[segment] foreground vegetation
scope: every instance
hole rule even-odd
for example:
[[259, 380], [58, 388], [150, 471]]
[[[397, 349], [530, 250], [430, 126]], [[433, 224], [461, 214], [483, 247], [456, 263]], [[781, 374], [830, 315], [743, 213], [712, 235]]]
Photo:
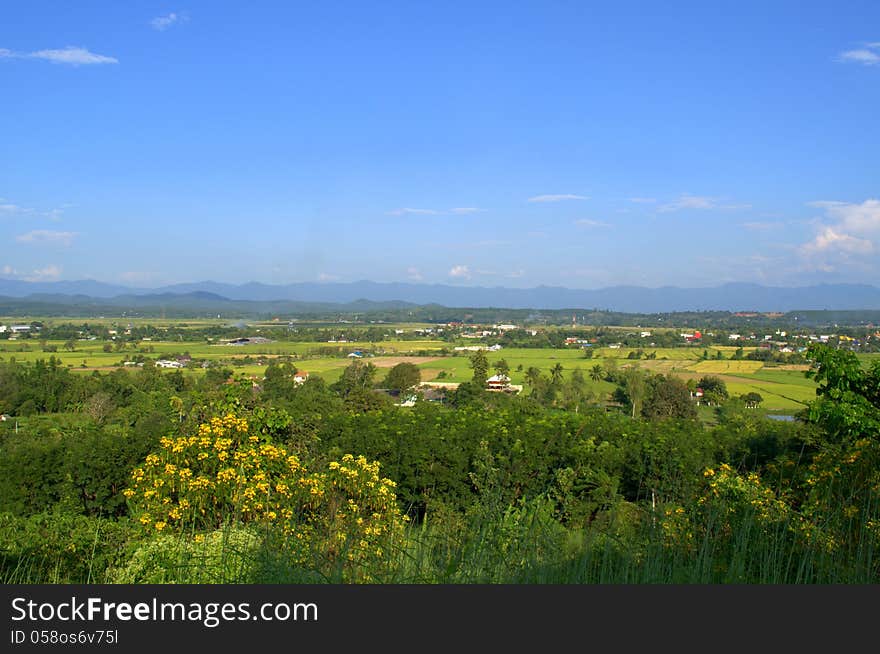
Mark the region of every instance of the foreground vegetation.
[[362, 361], [346, 362], [333, 384], [315, 374], [302, 384], [294, 382], [295, 364], [272, 361], [258, 383], [229, 369], [208, 368], [197, 375], [148, 367], [79, 374], [56, 360], [0, 364], [0, 397], [11, 417], [0, 424], [0, 574], [6, 583], [376, 582], [387, 583], [876, 583], [880, 577], [878, 432], [880, 428], [880, 364], [864, 368], [852, 352], [814, 345], [808, 354], [812, 367], [802, 381], [812, 395], [796, 422], [771, 421], [706, 369], [699, 379], [712, 401], [696, 408], [684, 381], [651, 367], [604, 369], [596, 383], [607, 385], [612, 404], [597, 403], [575, 371], [531, 370], [530, 385], [519, 395], [487, 392], [479, 382], [500, 363], [479, 355], [463, 358], [470, 376], [442, 403], [418, 402], [412, 407], [398, 406], [373, 386], [410, 388], [420, 374], [400, 363], [379, 380], [379, 369]]

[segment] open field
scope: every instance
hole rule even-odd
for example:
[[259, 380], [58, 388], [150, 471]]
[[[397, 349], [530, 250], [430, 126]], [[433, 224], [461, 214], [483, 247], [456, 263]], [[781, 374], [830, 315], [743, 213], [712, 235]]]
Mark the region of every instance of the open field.
[[[141, 340], [137, 345], [128, 344], [121, 348], [113, 342], [79, 340], [69, 352], [62, 341], [46, 341], [33, 338], [0, 341], [0, 361], [30, 362], [55, 356], [64, 365], [75, 371], [109, 371], [121, 366], [123, 361], [140, 356], [150, 359], [169, 358], [186, 354], [196, 360], [207, 360], [229, 366], [234, 372], [260, 377], [273, 358], [290, 357], [296, 366], [333, 383], [352, 360], [345, 355], [355, 350], [373, 351], [377, 355], [363, 359], [384, 370], [404, 360], [421, 367], [423, 381], [458, 383], [471, 379], [469, 352], [460, 352], [453, 356], [440, 356], [440, 350], [453, 348], [451, 343], [433, 339], [342, 342], [279, 341], [241, 346], [207, 342]], [[787, 366], [757, 361], [730, 359], [735, 346], [714, 347], [642, 348], [642, 352], [655, 358], [628, 359], [636, 349], [603, 347], [590, 350], [591, 358], [580, 348], [539, 349], [535, 348], [510, 348], [488, 353], [491, 375], [494, 363], [503, 358], [508, 362], [512, 384], [525, 385], [525, 373], [533, 366], [547, 376], [556, 364], [561, 365], [565, 379], [576, 369], [581, 371], [589, 388], [600, 398], [614, 391], [614, 384], [590, 378], [592, 369], [599, 364], [605, 369], [635, 366], [656, 374], [669, 374], [696, 380], [705, 375], [719, 375], [733, 396], [756, 391], [764, 397], [763, 408], [773, 411], [787, 412], [799, 409], [815, 396], [815, 383], [804, 375], [807, 366]], [[226, 320], [144, 320], [143, 324], [193, 328], [229, 324]], [[864, 366], [880, 359], [880, 354], [858, 355]], [[106, 319], [108, 325], [127, 327], [128, 323], [137, 324], [138, 320], [125, 321]], [[409, 331], [425, 325], [401, 324], [393, 327]], [[184, 370], [187, 375], [203, 375], [201, 367]], [[425, 356], [435, 351], [439, 356]], [[713, 358], [721, 352], [722, 359]]]

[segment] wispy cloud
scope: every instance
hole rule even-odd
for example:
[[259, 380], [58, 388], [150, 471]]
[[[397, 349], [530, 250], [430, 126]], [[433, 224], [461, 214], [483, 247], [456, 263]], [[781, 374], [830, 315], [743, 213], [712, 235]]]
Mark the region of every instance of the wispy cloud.
[[450, 277], [457, 278], [469, 279], [471, 277], [471, 273], [467, 265], [454, 265], [450, 270], [448, 274]]
[[658, 201], [654, 198], [642, 197], [633, 197], [629, 198], [629, 202], [643, 204], [655, 203]]
[[581, 227], [591, 228], [595, 228], [610, 227], [609, 223], [604, 222], [591, 219], [581, 219], [574, 221], [574, 224]]
[[124, 271], [119, 276], [120, 280], [127, 283], [134, 283], [136, 284], [149, 282], [155, 280], [158, 276], [156, 272], [142, 271]]
[[751, 208], [750, 204], [725, 204], [719, 203], [719, 199], [706, 196], [697, 196], [685, 193], [680, 195], [677, 199], [662, 205], [658, 208], [658, 212], [671, 212], [683, 210], [738, 210]]
[[826, 209], [835, 207], [846, 206], [847, 202], [837, 201], [817, 200], [819, 201], [811, 201], [806, 203], [807, 206]]
[[62, 270], [61, 266], [54, 264], [49, 264], [42, 268], [35, 269], [29, 273], [25, 274], [20, 274], [9, 266], [4, 266], [3, 272], [25, 281], [35, 282], [46, 281], [52, 281], [56, 280], [60, 277]]
[[555, 202], [571, 200], [585, 200], [590, 199], [586, 196], [571, 194], [546, 194], [531, 197], [526, 201], [531, 202], [537, 202], [541, 203], [548, 202]]
[[417, 267], [408, 267], [407, 270], [407, 277], [414, 281], [423, 281], [423, 275]]
[[318, 276], [318, 281], [326, 282], [339, 280], [340, 278], [338, 275], [322, 272]]
[[4, 203], [0, 203], [0, 213], [11, 214], [29, 212], [30, 210], [15, 204], [6, 202], [2, 202]]
[[854, 63], [869, 66], [880, 65], [880, 42], [865, 43], [863, 47], [838, 53], [836, 60], [842, 63]]
[[172, 12], [166, 15], [157, 17], [150, 21], [150, 25], [157, 31], [164, 31], [177, 24], [182, 24], [188, 20], [188, 14]]
[[56, 280], [60, 277], [62, 270], [61, 266], [50, 264], [42, 268], [33, 270], [32, 273], [23, 278], [27, 281], [49, 281]]
[[401, 216], [402, 215], [441, 215], [448, 214], [463, 215], [481, 212], [486, 210], [474, 207], [457, 207], [446, 210], [442, 210], [426, 208], [419, 208], [403, 207], [388, 212], [389, 215]]
[[763, 231], [777, 228], [783, 225], [779, 222], [771, 222], [751, 221], [749, 222], [740, 223], [741, 226], [746, 229], [752, 231]]
[[83, 47], [73, 46], [68, 46], [62, 49], [48, 49], [25, 53], [16, 52], [6, 49], [0, 49], [0, 58], [40, 59], [54, 63], [75, 66], [86, 65], [115, 64], [119, 61], [113, 57], [94, 53]]
[[23, 243], [40, 244], [56, 244], [69, 247], [77, 234], [76, 232], [45, 230], [33, 230], [16, 237], [16, 241]]
[[387, 212], [391, 215], [436, 215], [442, 213], [439, 211], [430, 209], [414, 208], [404, 207]]
[[51, 220], [56, 222], [60, 220], [65, 210], [73, 205], [66, 204], [59, 207], [44, 211], [16, 204], [3, 198], [0, 198], [0, 215], [30, 215], [43, 216]]
[[16, 269], [11, 266], [7, 264], [0, 268], [0, 274], [7, 276], [13, 277], [17, 277], [18, 273]]

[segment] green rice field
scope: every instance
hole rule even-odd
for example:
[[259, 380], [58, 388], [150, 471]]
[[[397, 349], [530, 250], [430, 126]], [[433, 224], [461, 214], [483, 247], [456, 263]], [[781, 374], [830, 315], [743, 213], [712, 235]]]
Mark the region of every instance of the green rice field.
[[[134, 347], [130, 344], [120, 350], [104, 351], [105, 341], [75, 341], [73, 351], [66, 349], [64, 342], [21, 339], [0, 341], [0, 361], [32, 362], [54, 356], [64, 365], [75, 371], [109, 370], [122, 366], [124, 360], [142, 356], [153, 360], [186, 353], [197, 361], [205, 360], [229, 366], [237, 373], [260, 377], [271, 359], [290, 356], [297, 367], [333, 383], [351, 360], [346, 354], [358, 350], [377, 352], [376, 356], [365, 358], [380, 368], [379, 380], [386, 369], [403, 360], [413, 361], [422, 371], [422, 380], [456, 384], [471, 379], [470, 351], [443, 355], [453, 348], [450, 343], [438, 340], [392, 340], [377, 342], [306, 342], [284, 341], [239, 346], [204, 342], [168, 341], [142, 341]], [[510, 367], [511, 383], [525, 386], [525, 373], [532, 366], [547, 376], [556, 363], [562, 366], [566, 378], [576, 369], [581, 371], [589, 388], [599, 397], [607, 397], [614, 389], [613, 383], [591, 379], [590, 372], [596, 366], [623, 368], [635, 365], [651, 373], [676, 375], [684, 379], [698, 379], [705, 375], [718, 375], [724, 380], [731, 395], [758, 392], [764, 399], [762, 408], [775, 412], [792, 412], [800, 409], [815, 396], [816, 384], [804, 375], [805, 366], [781, 366], [748, 360], [730, 360], [730, 356], [735, 347], [708, 348], [708, 359], [704, 359], [702, 348], [646, 348], [645, 353], [655, 353], [652, 359], [628, 359], [632, 348], [596, 348], [589, 359], [580, 348], [541, 349], [533, 348], [511, 348], [488, 353], [490, 366], [503, 357]], [[209, 324], [226, 324], [222, 321], [179, 321], [167, 321], [176, 326], [204, 327]], [[865, 366], [880, 359], [880, 354], [859, 355]], [[202, 368], [187, 368], [185, 374], [202, 375]], [[722, 352], [723, 359], [714, 359], [716, 351]], [[399, 325], [405, 329], [418, 328], [413, 325]], [[328, 354], [328, 347], [336, 354]]]

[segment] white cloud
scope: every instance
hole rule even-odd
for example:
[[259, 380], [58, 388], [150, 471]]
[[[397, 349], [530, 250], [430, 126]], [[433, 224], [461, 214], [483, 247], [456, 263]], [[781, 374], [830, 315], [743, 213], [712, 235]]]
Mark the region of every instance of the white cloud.
[[49, 264], [43, 268], [34, 270], [29, 274], [22, 277], [25, 281], [52, 281], [56, 280], [60, 277], [62, 270], [60, 266], [53, 264]]
[[76, 66], [82, 65], [115, 64], [119, 62], [116, 58], [91, 52], [86, 48], [75, 46], [68, 46], [62, 49], [46, 49], [28, 53], [20, 53], [5, 49], [0, 49], [0, 58], [26, 58], [46, 60], [55, 63]]
[[66, 247], [71, 245], [74, 238], [77, 234], [76, 232], [69, 232], [46, 230], [34, 230], [16, 237], [16, 241], [23, 243], [44, 244], [59, 244]]
[[833, 227], [825, 226], [813, 240], [803, 246], [803, 252], [807, 254], [811, 254], [823, 252], [830, 250], [836, 250], [842, 252], [856, 254], [870, 254], [875, 250], [872, 242], [866, 239], [862, 239], [839, 231]]
[[472, 207], [457, 207], [450, 209], [451, 213], [456, 214], [467, 214], [481, 212], [486, 211], [483, 209]]
[[818, 270], [838, 269], [840, 265], [857, 265], [859, 257], [874, 255], [880, 244], [880, 200], [870, 199], [859, 204], [831, 201], [812, 202], [808, 204], [824, 209], [826, 215], [817, 225], [817, 232], [814, 238], [800, 247], [800, 254], [809, 261], [809, 266]]
[[3, 266], [3, 267], [0, 271], [3, 275], [12, 276], [18, 276], [18, 272], [11, 266], [7, 264]]
[[414, 281], [422, 281], [423, 277], [419, 269], [415, 267], [408, 267], [407, 270], [407, 277]]
[[321, 272], [318, 276], [318, 281], [335, 281], [341, 278], [337, 275]]
[[838, 221], [843, 228], [861, 234], [880, 232], [880, 200], [870, 199], [860, 204], [852, 204], [842, 203], [827, 207], [827, 213], [833, 218]]
[[450, 277], [468, 279], [472, 276], [467, 265], [455, 265], [450, 269], [449, 273], [448, 273]]
[[838, 55], [837, 60], [842, 63], [855, 63], [869, 66], [880, 65], [880, 54], [876, 50], [880, 44], [872, 43], [867, 45], [867, 47], [843, 52]]
[[151, 26], [158, 31], [163, 31], [171, 27], [176, 24], [182, 24], [188, 20], [188, 16], [185, 14], [180, 14], [172, 12], [164, 16], [160, 16], [155, 18], [150, 21]]
[[574, 224], [583, 227], [593, 228], [602, 227], [608, 227], [611, 225], [605, 222], [589, 219], [580, 219], [576, 220]]
[[555, 202], [569, 200], [585, 200], [590, 199], [586, 196], [571, 194], [547, 194], [545, 195], [540, 195], [532, 197], [527, 200], [529, 202]]

